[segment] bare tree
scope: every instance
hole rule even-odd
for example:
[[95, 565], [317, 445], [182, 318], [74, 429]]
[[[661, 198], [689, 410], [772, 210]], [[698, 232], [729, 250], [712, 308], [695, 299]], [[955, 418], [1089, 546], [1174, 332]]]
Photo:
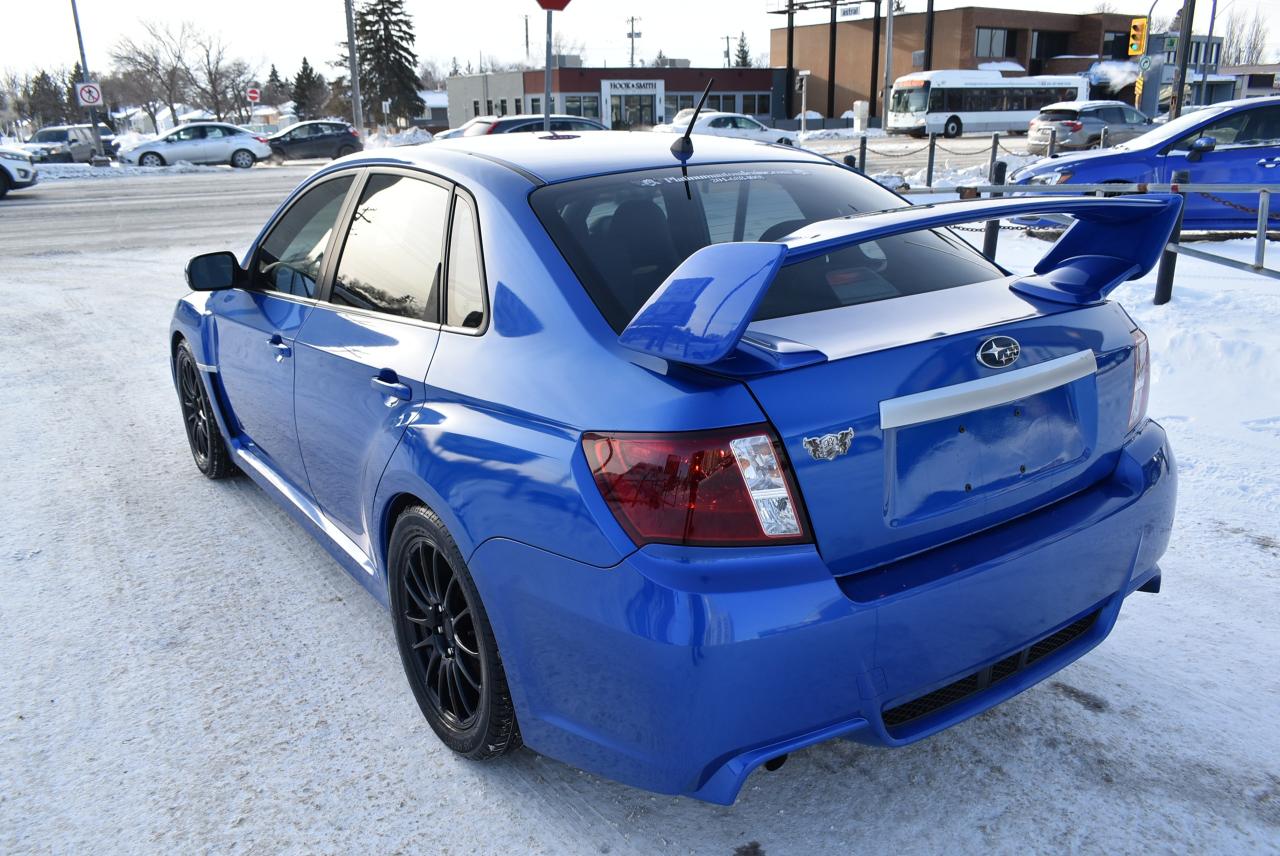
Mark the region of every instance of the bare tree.
[[189, 81], [187, 57], [193, 34], [190, 24], [183, 22], [175, 29], [167, 25], [149, 22], [143, 24], [144, 36], [137, 40], [126, 38], [118, 41], [110, 53], [116, 72], [121, 75], [132, 75], [137, 85], [146, 87], [147, 101], [158, 101], [169, 108], [172, 120], [176, 125], [178, 108], [188, 95]]
[[165, 105], [164, 101], [156, 96], [156, 88], [152, 80], [137, 70], [115, 71], [103, 79], [103, 91], [109, 94], [113, 104], [137, 106], [145, 113], [151, 123], [153, 132], [159, 133], [158, 114]]
[[1110, 2], [1110, 0], [1101, 0], [1094, 5], [1093, 10], [1094, 13], [1107, 14], [1113, 14], [1117, 12], [1117, 9], [1114, 3]]
[[1246, 65], [1262, 63], [1268, 35], [1266, 23], [1260, 6], [1254, 6], [1252, 13], [1244, 9], [1233, 8], [1227, 18], [1225, 25], [1221, 65]]

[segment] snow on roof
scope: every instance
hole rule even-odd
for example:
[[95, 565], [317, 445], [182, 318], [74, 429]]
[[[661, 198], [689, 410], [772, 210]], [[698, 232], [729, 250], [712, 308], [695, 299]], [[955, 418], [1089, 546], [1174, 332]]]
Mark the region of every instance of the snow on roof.
[[980, 63], [978, 69], [983, 71], [1014, 72], [1024, 72], [1025, 68], [1019, 63], [1012, 61], [994, 61]]
[[448, 95], [446, 91], [442, 90], [418, 90], [418, 95], [424, 102], [427, 108], [448, 108]]

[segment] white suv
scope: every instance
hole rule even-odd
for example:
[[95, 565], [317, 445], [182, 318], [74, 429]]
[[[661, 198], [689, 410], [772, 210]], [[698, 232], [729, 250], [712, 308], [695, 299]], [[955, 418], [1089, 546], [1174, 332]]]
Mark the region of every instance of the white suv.
[[194, 164], [229, 164], [234, 167], [245, 168], [253, 166], [255, 162], [270, 157], [273, 151], [265, 138], [233, 125], [213, 122], [200, 122], [181, 125], [153, 140], [147, 141], [119, 155], [122, 162], [144, 166], [162, 166], [182, 161]]
[[0, 197], [5, 196], [9, 190], [21, 189], [33, 186], [37, 182], [38, 176], [31, 155], [26, 151], [12, 147], [0, 146]]

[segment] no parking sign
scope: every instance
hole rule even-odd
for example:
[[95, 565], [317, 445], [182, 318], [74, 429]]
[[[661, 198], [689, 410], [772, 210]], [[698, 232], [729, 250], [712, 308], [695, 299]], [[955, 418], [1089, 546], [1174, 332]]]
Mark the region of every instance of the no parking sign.
[[81, 82], [76, 85], [76, 96], [79, 106], [89, 108], [100, 106], [102, 102], [102, 93], [98, 82]]

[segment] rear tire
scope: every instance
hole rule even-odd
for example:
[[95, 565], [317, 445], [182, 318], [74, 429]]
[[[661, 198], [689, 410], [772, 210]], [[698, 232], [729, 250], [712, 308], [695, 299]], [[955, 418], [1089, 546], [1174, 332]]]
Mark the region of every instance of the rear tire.
[[781, 145], [786, 146], [792, 147], [796, 144], [788, 137], [783, 137], [776, 142]]
[[960, 136], [963, 132], [963, 126], [961, 120], [956, 116], [951, 116], [946, 120], [943, 130], [944, 137], [949, 138], [954, 138]]
[[282, 165], [286, 159], [282, 151], [274, 148], [268, 160], [269, 163], [276, 166]]
[[188, 344], [184, 339], [177, 347], [174, 360], [174, 367], [183, 419], [190, 448], [197, 467], [208, 479], [215, 480], [226, 478], [236, 473], [237, 469], [223, 440], [205, 386], [200, 377], [200, 369]]
[[335, 159], [343, 157], [354, 153], [355, 149], [347, 144], [338, 148], [334, 156]]
[[422, 712], [439, 739], [452, 750], [472, 760], [487, 760], [517, 749], [522, 742], [498, 649], [482, 602], [458, 548], [439, 518], [426, 507], [414, 506], [404, 511], [396, 521], [389, 543], [389, 600], [397, 642], [408, 681]]
[[0, 169], [0, 198], [4, 198], [10, 190], [10, 182], [7, 171], [3, 169]]
[[163, 157], [156, 153], [152, 152], [146, 152], [140, 157], [138, 162], [140, 166], [147, 167], [160, 167], [165, 166], [165, 161]]
[[246, 169], [252, 167], [256, 162], [256, 157], [252, 152], [242, 149], [234, 151], [230, 159], [230, 165], [234, 168]]

